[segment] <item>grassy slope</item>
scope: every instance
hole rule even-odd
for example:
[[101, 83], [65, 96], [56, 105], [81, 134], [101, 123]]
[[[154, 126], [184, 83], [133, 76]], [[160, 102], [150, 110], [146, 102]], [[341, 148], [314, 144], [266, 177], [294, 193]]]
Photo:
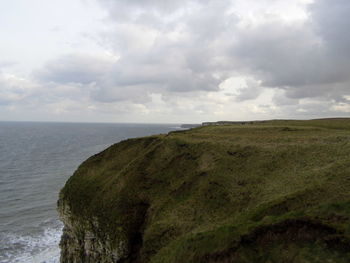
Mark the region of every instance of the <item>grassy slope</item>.
[[123, 234], [130, 238], [132, 244], [137, 242], [139, 232], [143, 238], [142, 248], [135, 244], [131, 249], [141, 262], [339, 262], [350, 262], [350, 119], [330, 120], [300, 121], [274, 121], [252, 125], [207, 126], [181, 132], [124, 141], [109, 148], [84, 162], [63, 188], [61, 195], [71, 206], [73, 213], [83, 218], [97, 217], [103, 229], [101, 233], [107, 233], [111, 236]]

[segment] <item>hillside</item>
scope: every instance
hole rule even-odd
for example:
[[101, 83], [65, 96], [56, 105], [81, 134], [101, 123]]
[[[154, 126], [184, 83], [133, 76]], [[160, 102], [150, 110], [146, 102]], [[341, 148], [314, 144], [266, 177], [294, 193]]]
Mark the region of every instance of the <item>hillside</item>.
[[206, 126], [184, 131], [123, 141], [86, 160], [68, 181], [60, 194], [58, 209], [65, 226], [61, 242], [61, 262], [150, 262], [154, 263], [219, 262], [350, 262], [350, 119], [328, 119], [308, 121], [271, 121], [258, 124], [240, 125]]

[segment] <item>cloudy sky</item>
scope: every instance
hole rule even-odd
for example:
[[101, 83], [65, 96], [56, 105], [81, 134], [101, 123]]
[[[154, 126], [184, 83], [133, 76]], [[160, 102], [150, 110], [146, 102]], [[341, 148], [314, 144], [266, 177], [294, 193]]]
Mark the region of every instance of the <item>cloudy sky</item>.
[[120, 0], [12, 0], [0, 2], [0, 120], [55, 121], [171, 123], [197, 122], [223, 120], [245, 120], [283, 118], [295, 118], [299, 119], [350, 115], [350, 0]]

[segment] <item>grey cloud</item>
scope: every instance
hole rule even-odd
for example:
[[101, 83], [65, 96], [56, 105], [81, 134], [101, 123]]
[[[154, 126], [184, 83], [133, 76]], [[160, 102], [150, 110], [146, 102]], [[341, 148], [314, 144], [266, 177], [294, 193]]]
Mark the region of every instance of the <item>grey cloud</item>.
[[327, 98], [337, 100], [350, 93], [350, 59], [350, 38], [347, 32], [350, 25], [348, 14], [350, 10], [350, 2], [341, 0], [332, 1], [318, 0], [309, 8], [310, 20], [304, 23], [286, 24], [275, 21], [269, 22], [256, 27], [248, 28], [238, 31], [238, 42], [232, 46], [230, 53], [232, 59], [240, 70], [254, 76], [262, 81], [262, 86], [286, 89], [286, 96], [297, 99], [304, 98]]
[[237, 94], [234, 94], [235, 100], [238, 101], [244, 101], [248, 100], [255, 99], [260, 95], [261, 91], [260, 83], [252, 79], [248, 79], [247, 81], [246, 79], [246, 86], [242, 87], [239, 88]]
[[79, 54], [77, 55], [66, 55], [55, 60], [50, 61], [46, 63], [45, 67], [38, 71], [34, 73], [35, 77], [40, 80], [46, 82], [53, 82], [63, 84], [71, 83], [75, 83], [88, 84], [92, 82], [97, 82], [105, 74], [109, 71], [112, 64], [111, 60], [95, 56]]
[[135, 103], [145, 103], [150, 101], [150, 97], [147, 91], [144, 86], [133, 86], [108, 86], [98, 88], [92, 91], [91, 98], [96, 101], [106, 103], [127, 101]]
[[[143, 85], [147, 87], [152, 87], [150, 91], [165, 92], [187, 92], [196, 90], [213, 91], [218, 90], [218, 86], [224, 79], [221, 62], [225, 56], [223, 50], [225, 49], [224, 44], [217, 41], [217, 37], [221, 34], [221, 30], [226, 26], [226, 19], [222, 20], [222, 13], [228, 6], [228, 2], [208, 1], [208, 7], [202, 1], [191, 14], [182, 14], [178, 21], [181, 27], [167, 28], [158, 32], [153, 44], [144, 50], [140, 49], [135, 50], [127, 43], [121, 44], [125, 35], [122, 28], [118, 27], [114, 39], [109, 39], [116, 43], [115, 48], [117, 52], [123, 47], [120, 60], [116, 63], [113, 71], [108, 79], [114, 86]], [[161, 5], [159, 1], [151, 1], [141, 6], [145, 10]], [[177, 39], [169, 39], [169, 33], [184, 34]], [[138, 35], [134, 41], [143, 36]], [[128, 26], [123, 29], [128, 31]], [[120, 6], [121, 2], [115, 4]], [[135, 5], [141, 2], [134, 2]], [[156, 26], [153, 30], [158, 30]], [[228, 19], [232, 20], [232, 16]]]
[[216, 90], [219, 83], [215, 78], [209, 75], [194, 73], [190, 69], [179, 67], [177, 64], [173, 65], [169, 65], [165, 62], [156, 65], [136, 63], [131, 65], [127, 62], [120, 61], [115, 64], [114, 68], [104, 80], [98, 84], [96, 91], [93, 95], [94, 98], [100, 101], [111, 101], [130, 100], [140, 102], [149, 99], [150, 92], [151, 93], [182, 92], [198, 91], [205, 90]]
[[275, 105], [278, 106], [283, 107], [288, 106], [292, 106], [297, 105], [300, 103], [298, 98], [291, 98], [286, 96], [285, 91], [280, 91], [275, 94], [272, 99]]
[[338, 58], [348, 59], [350, 56], [350, 36], [348, 32], [350, 25], [349, 13], [350, 9], [350, 2], [346, 0], [338, 0], [334, 1], [324, 0], [319, 0], [310, 6], [311, 16], [312, 14], [312, 20], [314, 23], [315, 30], [319, 35], [323, 39], [324, 43], [329, 50], [332, 55]]
[[310, 31], [303, 29], [302, 25], [298, 26], [291, 26], [274, 23], [263, 25], [256, 28], [240, 30], [238, 44], [232, 47], [232, 56], [238, 60], [239, 66], [247, 68], [251, 73], [256, 75], [263, 80], [262, 85], [271, 87], [290, 86], [301, 86], [315, 81], [314, 77], [318, 78], [324, 75], [320, 73], [327, 73], [326, 69], [320, 68], [315, 65], [320, 65], [320, 49], [316, 44]]
[[296, 88], [297, 87], [285, 87], [286, 95], [287, 97], [296, 99], [307, 98], [313, 98], [317, 97], [322, 98], [332, 99], [336, 101], [343, 101], [343, 97], [350, 94], [350, 82], [339, 82], [335, 83], [329, 83], [314, 85], [304, 86]]
[[[264, 88], [269, 87], [281, 92], [272, 99], [275, 105], [297, 111], [301, 99], [310, 98], [319, 101], [327, 100], [331, 103], [349, 103], [345, 96], [350, 94], [350, 36], [347, 32], [350, 25], [348, 14], [350, 10], [350, 2], [346, 0], [318, 0], [308, 8], [310, 20], [290, 24], [282, 22], [278, 17], [254, 26], [239, 26], [240, 17], [229, 11], [232, 1], [198, 0], [187, 1], [133, 0], [99, 0], [109, 13], [110, 20], [116, 23], [100, 37], [105, 41], [104, 46], [108, 46], [120, 58], [115, 61], [96, 56], [84, 55], [68, 55], [48, 62], [46, 67], [35, 73], [35, 77], [43, 83], [68, 84], [73, 83], [83, 89], [89, 86], [88, 91], [91, 100], [106, 103], [126, 101], [145, 103], [150, 101], [152, 93], [162, 94], [166, 98], [185, 96], [189, 93], [218, 91], [220, 83], [232, 76], [247, 76], [253, 80], [234, 95], [237, 102], [256, 99]], [[301, 112], [307, 111], [312, 112], [312, 107], [319, 109], [316, 103], [304, 107]]]

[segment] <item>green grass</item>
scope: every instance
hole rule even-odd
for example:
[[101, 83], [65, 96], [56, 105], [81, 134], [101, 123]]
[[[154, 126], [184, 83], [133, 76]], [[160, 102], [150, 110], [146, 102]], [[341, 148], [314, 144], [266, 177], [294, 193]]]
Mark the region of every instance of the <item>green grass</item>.
[[272, 121], [250, 125], [206, 126], [180, 132], [123, 141], [90, 158], [82, 164], [61, 191], [60, 199], [69, 205], [77, 219], [86, 222], [93, 217], [97, 218], [101, 230], [100, 235], [112, 237], [117, 244], [120, 236], [128, 237], [132, 247], [132, 237], [140, 231], [143, 238], [142, 246], [139, 251], [141, 262], [350, 262], [350, 119], [326, 119], [307, 121]]

